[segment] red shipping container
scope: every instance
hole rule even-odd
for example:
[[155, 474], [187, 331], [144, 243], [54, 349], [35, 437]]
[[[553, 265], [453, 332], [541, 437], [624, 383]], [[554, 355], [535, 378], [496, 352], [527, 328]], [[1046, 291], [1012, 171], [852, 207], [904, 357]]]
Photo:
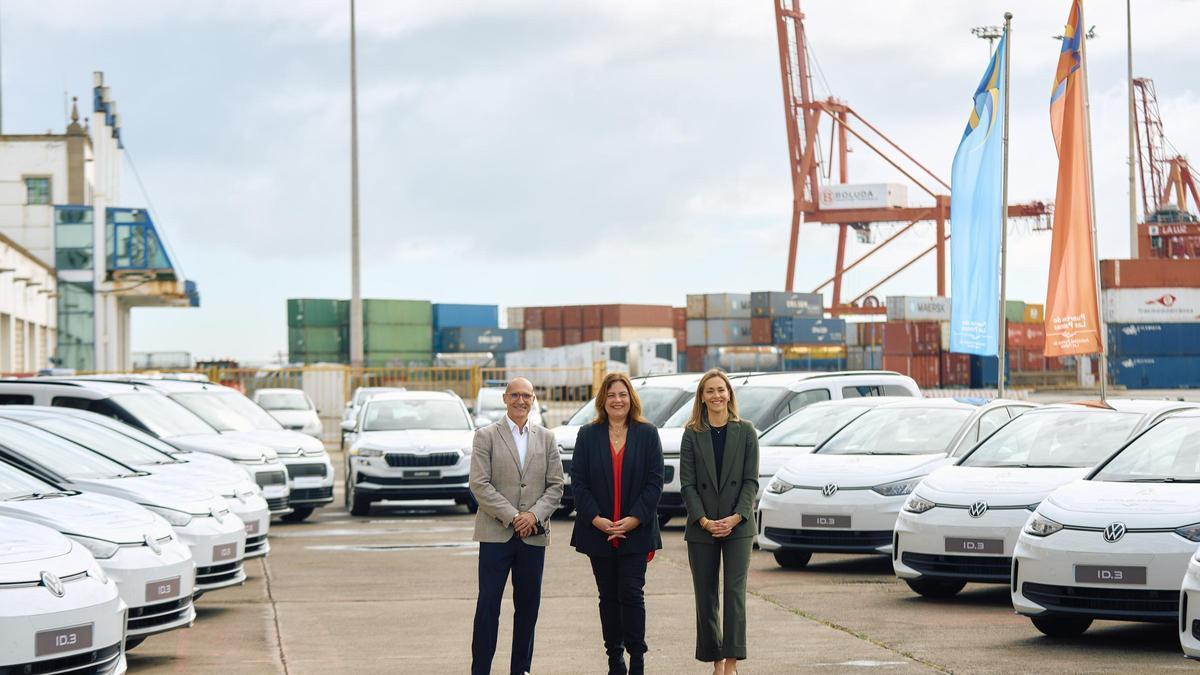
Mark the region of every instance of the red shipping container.
[[523, 327], [527, 330], [541, 330], [544, 326], [544, 315], [543, 308], [539, 307], [525, 307], [524, 316], [525, 322]]
[[773, 317], [756, 317], [751, 319], [751, 340], [754, 345], [769, 345], [773, 343]]
[[1192, 288], [1200, 288], [1200, 261], [1192, 259], [1141, 258], [1137, 259], [1100, 260], [1100, 275], [1102, 288], [1169, 288], [1173, 287]]
[[578, 344], [583, 342], [582, 333], [582, 328], [565, 328], [562, 330], [563, 338], [563, 345], [569, 345]]
[[940, 357], [936, 355], [897, 355], [885, 353], [882, 358], [882, 365], [884, 370], [894, 371], [912, 377], [921, 388], [936, 388], [940, 386]]
[[543, 348], [549, 348], [564, 346], [563, 330], [561, 329], [543, 329]]
[[595, 328], [599, 329], [603, 326], [602, 319], [602, 308], [598, 305], [584, 305], [581, 309], [582, 328]]
[[941, 366], [941, 386], [946, 387], [970, 387], [970, 366], [971, 362], [970, 355], [947, 352], [943, 352]]
[[599, 327], [586, 327], [581, 329], [582, 336], [581, 340], [583, 342], [602, 341], [602, 329]]
[[567, 329], [572, 328], [577, 329], [582, 327], [582, 306], [565, 306], [560, 308], [562, 319], [562, 328]]
[[941, 332], [939, 321], [929, 321], [900, 322], [885, 322], [883, 329], [883, 353], [895, 355], [936, 355], [940, 352]]
[[677, 330], [686, 330], [687, 314], [687, 307], [677, 307], [672, 309], [673, 321], [673, 327]]
[[855, 325], [858, 340], [857, 345], [865, 347], [872, 346], [881, 346], [883, 343], [884, 323], [880, 322], [863, 322]]
[[1029, 350], [1040, 351], [1044, 350], [1046, 336], [1044, 323], [1021, 323], [1014, 322], [1005, 324], [1007, 336], [1006, 343], [1007, 348], [1013, 350]]
[[562, 322], [562, 307], [543, 307], [543, 330], [561, 329], [563, 327]]
[[689, 372], [704, 372], [704, 358], [707, 347], [686, 347], [686, 367]]
[[673, 307], [664, 305], [649, 305], [616, 304], [602, 306], [602, 327], [674, 327]]

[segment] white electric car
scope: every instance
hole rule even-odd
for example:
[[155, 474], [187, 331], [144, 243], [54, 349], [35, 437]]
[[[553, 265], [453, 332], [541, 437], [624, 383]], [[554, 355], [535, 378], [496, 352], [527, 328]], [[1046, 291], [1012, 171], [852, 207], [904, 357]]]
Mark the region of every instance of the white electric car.
[[127, 669], [123, 644], [125, 635], [126, 609], [117, 588], [86, 549], [49, 528], [15, 519], [0, 517], [0, 672], [17, 674], [85, 672], [124, 675]]
[[[195, 463], [175, 457], [154, 446], [165, 445], [149, 437], [139, 441], [129, 434], [145, 435], [130, 427], [105, 417], [84, 411], [30, 406], [0, 406], [0, 418], [23, 422], [71, 441], [127, 466], [155, 475], [173, 478], [175, 482], [207, 489], [222, 497], [228, 507], [245, 525], [247, 538], [245, 549], [246, 559], [268, 555], [270, 549], [267, 537], [270, 523], [270, 513], [260, 488], [241, 471], [226, 461], [213, 457], [211, 462]], [[110, 428], [109, 424], [125, 428], [121, 430]]]
[[1041, 503], [1025, 525], [1014, 552], [1011, 581], [1012, 602], [1017, 612], [1030, 618], [1037, 629], [1051, 637], [1082, 634], [1095, 619], [1158, 622], [1180, 625], [1180, 588], [1200, 538], [1200, 414], [1185, 412], [1163, 419], [1136, 437], [1083, 479], [1058, 488]]
[[1186, 657], [1193, 659], [1200, 659], [1200, 550], [1199, 548], [1189, 561], [1187, 570], [1184, 576], [1180, 593], [1180, 610], [1179, 635], [1181, 646]]
[[172, 527], [175, 533], [188, 547], [197, 566], [195, 590], [197, 594], [243, 583], [246, 577], [243, 564], [246, 535], [244, 525], [216, 494], [132, 469], [67, 440], [23, 423], [0, 419], [0, 458], [48, 482], [65, 488], [108, 495], [141, 505], [163, 517]]
[[110, 578], [116, 581], [121, 596], [129, 609], [127, 648], [131, 649], [151, 635], [189, 626], [195, 619], [192, 596], [196, 568], [190, 550], [174, 534], [170, 525], [161, 517], [147, 509], [122, 499], [64, 489], [0, 460], [0, 515], [36, 523], [58, 531], [90, 551]]
[[896, 522], [893, 558], [894, 571], [916, 592], [927, 597], [945, 597], [957, 593], [968, 582], [1009, 583], [1013, 548], [1030, 513], [1052, 490], [1082, 477], [1143, 429], [1171, 414], [1197, 407], [1193, 404], [1163, 401], [1109, 400], [1107, 405], [1074, 404], [1052, 405], [1028, 411], [998, 430], [953, 465], [932, 472], [910, 496]]
[[908, 496], [927, 474], [952, 462], [954, 458], [1032, 404], [1017, 401], [968, 399], [916, 399], [878, 406], [860, 415], [818, 446], [812, 454], [797, 456], [782, 467], [770, 482], [759, 503], [759, 547], [773, 553], [777, 563], [784, 567], [804, 567], [815, 552], [890, 554], [896, 517]]
[[255, 390], [252, 400], [264, 409], [286, 429], [303, 433], [320, 440], [322, 436], [323, 426], [317, 410], [310, 397], [302, 389], [265, 388]]

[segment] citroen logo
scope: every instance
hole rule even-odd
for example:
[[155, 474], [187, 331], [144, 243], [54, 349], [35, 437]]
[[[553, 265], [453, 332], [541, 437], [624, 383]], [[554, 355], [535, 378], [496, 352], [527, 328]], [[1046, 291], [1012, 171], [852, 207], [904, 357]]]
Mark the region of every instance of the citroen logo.
[[150, 548], [151, 551], [157, 555], [161, 554], [162, 550], [161, 546], [157, 540], [151, 534], [146, 534], [144, 537], [144, 542], [146, 546]]
[[834, 483], [828, 483], [822, 488], [822, 492], [823, 496], [827, 497], [831, 497], [839, 490], [838, 486]]
[[1127, 530], [1126, 525], [1118, 521], [1107, 526], [1103, 533], [1103, 537], [1106, 542], [1115, 543], [1121, 539], [1125, 534]]
[[63, 583], [57, 576], [52, 573], [47, 571], [43, 571], [40, 576], [41, 584], [52, 594], [56, 597], [61, 598], [65, 595], [65, 588]]
[[968, 508], [968, 513], [972, 518], [981, 518], [988, 510], [988, 504], [982, 500], [971, 504]]

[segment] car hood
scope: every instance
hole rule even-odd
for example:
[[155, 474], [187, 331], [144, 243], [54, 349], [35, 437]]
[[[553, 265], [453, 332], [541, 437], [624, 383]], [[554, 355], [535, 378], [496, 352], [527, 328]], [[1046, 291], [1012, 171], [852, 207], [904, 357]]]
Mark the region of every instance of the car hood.
[[80, 478], [71, 480], [72, 485], [83, 491], [91, 491], [146, 505], [152, 505], [197, 514], [209, 513], [212, 508], [224, 509], [224, 502], [220, 497], [209, 490], [185, 484], [178, 479], [152, 475], [121, 478]]
[[267, 412], [281, 424], [285, 426], [297, 426], [309, 424], [316, 419], [316, 412], [309, 410], [275, 410]]
[[34, 500], [0, 501], [0, 515], [8, 516], [35, 523], [63, 532], [125, 544], [142, 542], [147, 535], [157, 539], [170, 535], [172, 530], [169, 524], [162, 518], [142, 507], [128, 501], [100, 494], [82, 493], [71, 496], [55, 497]]
[[834, 483], [842, 487], [870, 487], [883, 483], [922, 475], [950, 461], [945, 455], [835, 455], [809, 454], [792, 458], [779, 470], [778, 475], [792, 485], [817, 486]]
[[253, 492], [253, 482], [249, 481], [245, 472], [233, 467], [229, 470], [219, 466], [208, 466], [190, 463], [182, 463], [139, 467], [157, 476], [162, 476], [175, 482], [192, 485], [219, 495], [229, 495], [247, 491]]
[[759, 476], [772, 476], [789, 461], [798, 456], [812, 453], [815, 446], [759, 446]]
[[575, 446], [579, 430], [582, 425], [562, 425], [552, 428], [551, 430], [555, 437], [557, 443], [567, 452], [572, 452]]
[[237, 461], [253, 461], [262, 459], [269, 462], [277, 459], [277, 453], [270, 446], [260, 442], [254, 442], [215, 433], [213, 434], [174, 436], [162, 440], [176, 447], [194, 452], [212, 454], [227, 459]]
[[685, 427], [673, 427], [671, 428], [659, 428], [660, 441], [664, 455], [678, 455], [680, 452], [682, 439]]
[[235, 481], [244, 479], [247, 475], [238, 465], [225, 458], [205, 453], [195, 452], [173, 454], [173, 456], [184, 464], [166, 466], [193, 467], [201, 469], [214, 475], [218, 475]]
[[991, 506], [1021, 506], [1040, 502], [1049, 494], [1062, 485], [1081, 478], [1091, 470], [1086, 468], [1042, 468], [946, 466], [935, 471], [925, 478], [918, 490], [921, 497], [939, 503], [966, 505], [978, 500], [984, 500]]
[[430, 451], [443, 450], [464, 450], [469, 452], [473, 442], [474, 431], [468, 430], [403, 430], [401, 431], [369, 431], [360, 433], [355, 443], [356, 447], [364, 446], [386, 450], [426, 450]]
[[0, 518], [0, 583], [38, 580], [38, 572], [31, 567], [28, 572], [24, 572], [22, 563], [29, 563], [67, 555], [72, 550], [72, 543], [56, 531], [23, 519], [9, 518]]
[[227, 437], [265, 445], [273, 449], [280, 456], [295, 456], [299, 454], [306, 456], [325, 456], [326, 453], [322, 441], [297, 431], [285, 430], [265, 430], [263, 431], [228, 432], [221, 433], [221, 437]]
[[1062, 524], [1090, 527], [1104, 527], [1118, 519], [1130, 528], [1157, 527], [1177, 527], [1200, 522], [1200, 484], [1131, 483], [1079, 480], [1063, 486], [1051, 494], [1039, 507], [1038, 512]]

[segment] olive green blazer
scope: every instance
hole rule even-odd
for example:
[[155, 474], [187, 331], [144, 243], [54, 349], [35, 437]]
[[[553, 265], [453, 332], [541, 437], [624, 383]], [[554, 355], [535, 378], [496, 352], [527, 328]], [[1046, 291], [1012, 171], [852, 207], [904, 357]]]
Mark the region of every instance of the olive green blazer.
[[738, 513], [743, 519], [724, 540], [753, 537], [757, 531], [754, 511], [754, 501], [758, 490], [759, 464], [758, 436], [753, 424], [745, 419], [729, 423], [721, 472], [717, 475], [714, 452], [709, 431], [698, 432], [686, 427], [681, 442], [680, 467], [681, 491], [688, 516], [685, 532], [685, 541], [695, 543], [716, 543], [716, 539], [699, 525], [700, 518], [719, 519]]

